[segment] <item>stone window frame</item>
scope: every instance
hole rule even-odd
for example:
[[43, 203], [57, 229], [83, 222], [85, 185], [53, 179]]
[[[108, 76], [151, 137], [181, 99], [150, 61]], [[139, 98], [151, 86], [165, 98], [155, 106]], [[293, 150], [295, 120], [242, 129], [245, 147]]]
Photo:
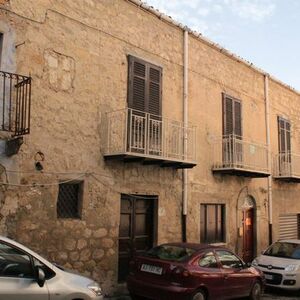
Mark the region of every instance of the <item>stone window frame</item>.
[[[63, 182], [59, 183], [57, 198], [57, 203], [56, 207], [57, 219], [71, 219], [78, 220], [82, 219], [82, 206], [83, 200], [84, 180], [75, 180], [68, 182]], [[67, 187], [70, 191], [70, 186], [75, 187], [74, 191], [75, 195], [70, 195], [70, 198], [67, 198], [65, 193], [68, 193]], [[74, 203], [68, 203], [68, 201], [73, 201]]]

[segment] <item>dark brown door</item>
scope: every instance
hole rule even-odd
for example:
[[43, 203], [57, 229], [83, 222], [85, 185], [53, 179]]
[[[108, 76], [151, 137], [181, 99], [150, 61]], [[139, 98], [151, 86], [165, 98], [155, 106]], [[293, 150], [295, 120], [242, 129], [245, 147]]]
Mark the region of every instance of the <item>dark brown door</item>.
[[243, 233], [244, 231], [243, 238], [243, 260], [246, 262], [250, 262], [253, 260], [254, 256], [254, 210], [252, 207], [251, 209], [245, 210], [243, 212]]
[[142, 196], [134, 195], [135, 196], [126, 195], [122, 195], [121, 198], [120, 224], [119, 233], [119, 254], [118, 277], [119, 282], [125, 281], [129, 271], [129, 263], [133, 256], [144, 252], [153, 247], [154, 241], [155, 222], [154, 221], [154, 209], [156, 206], [157, 197]]

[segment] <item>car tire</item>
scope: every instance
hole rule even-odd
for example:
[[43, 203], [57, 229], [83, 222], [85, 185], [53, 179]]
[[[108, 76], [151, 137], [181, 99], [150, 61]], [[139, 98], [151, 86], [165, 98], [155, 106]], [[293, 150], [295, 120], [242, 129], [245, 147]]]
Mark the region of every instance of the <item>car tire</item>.
[[253, 284], [249, 297], [250, 300], [260, 300], [262, 295], [262, 288], [261, 284], [257, 281]]
[[198, 290], [192, 295], [191, 300], [206, 300], [206, 296], [205, 292], [201, 290]]

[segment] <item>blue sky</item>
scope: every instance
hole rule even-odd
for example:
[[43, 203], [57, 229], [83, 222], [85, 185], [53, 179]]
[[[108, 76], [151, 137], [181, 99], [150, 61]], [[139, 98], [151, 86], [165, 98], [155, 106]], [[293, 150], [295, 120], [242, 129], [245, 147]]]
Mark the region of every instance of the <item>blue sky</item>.
[[156, 8], [180, 22], [201, 33], [206, 37], [269, 73], [280, 80], [300, 91], [300, 0], [144, 0], [147, 4]]

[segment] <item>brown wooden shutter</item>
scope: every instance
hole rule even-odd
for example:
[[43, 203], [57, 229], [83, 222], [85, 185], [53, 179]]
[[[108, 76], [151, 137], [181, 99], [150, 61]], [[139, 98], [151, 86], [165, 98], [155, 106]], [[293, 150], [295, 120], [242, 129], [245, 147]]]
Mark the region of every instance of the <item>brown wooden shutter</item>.
[[280, 117], [278, 117], [278, 125], [279, 143], [279, 153], [290, 153], [291, 151], [291, 127], [290, 122]]
[[241, 114], [241, 104], [240, 102], [235, 100], [234, 103], [234, 134], [239, 137], [243, 136], [242, 135], [242, 131]]
[[129, 76], [128, 99], [128, 107], [134, 109], [156, 115], [161, 115], [161, 110], [162, 70], [161, 68], [139, 59], [129, 55]]
[[151, 114], [157, 115], [161, 115], [161, 80], [162, 74], [161, 69], [156, 67], [150, 66], [149, 69], [149, 95], [148, 108], [147, 112]]
[[146, 65], [141, 61], [131, 56], [129, 56], [129, 77], [128, 100], [128, 104], [129, 108], [135, 109], [137, 110], [144, 111], [145, 109], [146, 95]]
[[241, 102], [238, 100], [232, 98], [224, 94], [223, 95], [223, 135], [229, 135], [233, 134], [238, 136], [241, 137], [242, 135], [242, 115]]

